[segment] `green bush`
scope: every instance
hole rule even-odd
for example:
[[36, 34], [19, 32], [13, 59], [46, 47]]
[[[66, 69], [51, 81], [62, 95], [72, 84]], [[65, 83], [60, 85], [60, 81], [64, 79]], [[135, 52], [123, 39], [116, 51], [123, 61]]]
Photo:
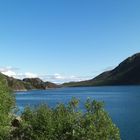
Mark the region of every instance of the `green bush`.
[[15, 101], [14, 103], [14, 98], [9, 89], [6, 85], [6, 81], [4, 81], [3, 77], [0, 76], [0, 140], [7, 140], [10, 134], [11, 128], [12, 112], [14, 105]]
[[73, 98], [67, 105], [61, 104], [58, 105], [54, 108], [50, 108], [46, 105], [42, 105], [36, 108], [32, 109], [28, 107], [26, 108], [25, 109], [21, 116], [21, 119], [20, 126], [13, 130], [11, 134], [11, 139], [14, 140], [120, 140], [120, 138], [119, 129], [113, 124], [111, 119], [108, 114], [104, 111], [103, 107], [103, 103], [92, 101], [88, 99], [85, 104], [85, 109], [84, 113], [77, 108], [79, 103], [78, 99]]

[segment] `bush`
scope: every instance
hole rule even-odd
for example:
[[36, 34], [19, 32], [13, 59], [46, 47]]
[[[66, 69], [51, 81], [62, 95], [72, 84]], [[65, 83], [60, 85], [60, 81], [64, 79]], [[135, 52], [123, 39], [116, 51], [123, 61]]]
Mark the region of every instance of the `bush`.
[[36, 108], [32, 109], [28, 108], [30, 107], [25, 108], [24, 112], [22, 113], [21, 118], [20, 126], [13, 130], [11, 135], [11, 139], [14, 140], [68, 140], [120, 140], [120, 136], [118, 128], [113, 124], [111, 119], [108, 114], [104, 111], [103, 107], [103, 103], [94, 101], [92, 101], [89, 99], [86, 101], [85, 106], [86, 111], [84, 113], [77, 108], [79, 103], [78, 99], [73, 98], [67, 105], [61, 104], [57, 105], [56, 107], [52, 109], [50, 108], [46, 105], [42, 105]]
[[6, 85], [6, 83], [3, 78], [3, 77], [0, 76], [0, 140], [7, 140], [10, 134], [11, 128], [12, 112], [12, 110], [14, 106], [14, 98], [9, 89]]

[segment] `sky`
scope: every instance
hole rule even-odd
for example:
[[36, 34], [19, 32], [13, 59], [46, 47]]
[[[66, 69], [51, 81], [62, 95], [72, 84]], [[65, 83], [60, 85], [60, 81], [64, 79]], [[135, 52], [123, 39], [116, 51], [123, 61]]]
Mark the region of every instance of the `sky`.
[[125, 59], [130, 56], [140, 51], [140, 1], [138, 0], [1, 0], [0, 5], [0, 71], [7, 75], [18, 78], [33, 77], [39, 77], [46, 81], [50, 81], [59, 83], [71, 81], [78, 81], [92, 78], [104, 71], [112, 69]]

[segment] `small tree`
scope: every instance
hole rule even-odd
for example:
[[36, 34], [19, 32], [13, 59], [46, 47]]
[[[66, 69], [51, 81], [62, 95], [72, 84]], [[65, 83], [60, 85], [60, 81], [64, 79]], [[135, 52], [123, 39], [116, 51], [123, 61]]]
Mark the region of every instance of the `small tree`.
[[14, 100], [13, 93], [12, 95], [7, 85], [6, 86], [6, 82], [2, 76], [0, 76], [0, 140], [4, 140], [8, 139], [8, 138], [10, 134], [11, 126], [11, 119], [12, 115], [11, 112], [14, 106]]

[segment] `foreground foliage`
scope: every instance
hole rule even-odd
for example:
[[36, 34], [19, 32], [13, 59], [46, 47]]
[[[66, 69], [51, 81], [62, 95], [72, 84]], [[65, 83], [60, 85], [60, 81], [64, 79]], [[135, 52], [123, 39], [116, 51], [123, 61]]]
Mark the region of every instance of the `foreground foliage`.
[[14, 106], [14, 98], [10, 91], [6, 85], [5, 81], [4, 81], [2, 76], [0, 76], [0, 140], [7, 140], [9, 138], [11, 129], [12, 128], [11, 126], [12, 114], [12, 110]]
[[97, 101], [91, 101], [89, 98], [85, 104], [85, 109], [86, 109], [85, 113], [82, 113], [77, 109], [79, 102], [77, 99], [73, 98], [68, 104], [66, 107], [64, 104], [60, 104], [53, 109], [50, 108], [46, 105], [42, 105], [39, 107], [33, 109], [27, 108], [29, 107], [26, 108], [21, 116], [21, 119], [20, 126], [13, 131], [12, 134], [12, 139], [21, 140], [120, 140], [120, 136], [118, 128], [113, 124], [111, 119], [108, 115], [104, 110], [103, 107], [103, 103], [95, 102]]

